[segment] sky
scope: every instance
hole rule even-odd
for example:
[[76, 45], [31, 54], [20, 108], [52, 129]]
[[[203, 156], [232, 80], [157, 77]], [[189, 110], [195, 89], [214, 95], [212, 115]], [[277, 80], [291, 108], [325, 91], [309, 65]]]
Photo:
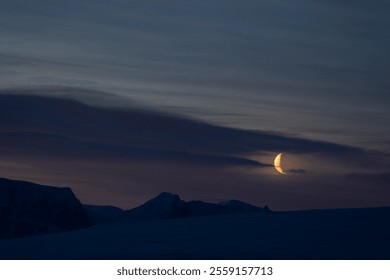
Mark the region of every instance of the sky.
[[[95, 204], [113, 204], [127, 209], [163, 191], [176, 192], [184, 198], [217, 201], [234, 198], [280, 210], [318, 208], [388, 206], [390, 202], [389, 162], [390, 144], [390, 52], [390, 5], [388, 1], [278, 0], [269, 1], [247, 0], [242, 1], [224, 0], [204, 1], [155, 0], [13, 1], [0, 0], [0, 134], [0, 176], [71, 187], [83, 203]], [[283, 164], [288, 172], [286, 176], [278, 174], [272, 167], [274, 157], [280, 152], [284, 153]]]

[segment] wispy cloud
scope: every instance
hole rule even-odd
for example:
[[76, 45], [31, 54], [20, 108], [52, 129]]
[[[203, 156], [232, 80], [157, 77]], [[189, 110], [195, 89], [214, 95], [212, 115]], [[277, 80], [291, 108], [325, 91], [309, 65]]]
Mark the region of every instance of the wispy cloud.
[[3, 37], [0, 52], [14, 72], [1, 74], [0, 81], [5, 86], [24, 85], [60, 85], [87, 86], [93, 89], [114, 92], [154, 106], [182, 113], [189, 107], [192, 116], [210, 121], [246, 128], [284, 131], [306, 137], [325, 139], [329, 141], [361, 145], [361, 141], [370, 141], [374, 147], [377, 140], [381, 142], [384, 134], [389, 138], [388, 95], [390, 70], [388, 66], [390, 40], [384, 35], [389, 26], [389, 4], [383, 0], [370, 3], [360, 1], [350, 5], [333, 1], [263, 2], [248, 0], [239, 3], [232, 1], [188, 1], [164, 3], [160, 1], [120, 1], [114, 4], [106, 1], [57, 1], [55, 5], [50, 1], [41, 0], [33, 2], [23, 1], [18, 4], [5, 1], [0, 12], [0, 30]]
[[[71, 96], [77, 92], [87, 100], [89, 95], [93, 95], [95, 100], [102, 93], [73, 88], [45, 88], [40, 92], [46, 94], [51, 91], [52, 95], [57, 97], [37, 96], [27, 95], [29, 90], [4, 90], [0, 96], [0, 107], [3, 118], [1, 132], [3, 145], [14, 146], [21, 152], [35, 152], [39, 154], [53, 153], [64, 154], [92, 154], [169, 159], [192, 159], [198, 161], [221, 163], [227, 162], [253, 164], [253, 160], [245, 159], [245, 155], [260, 152], [275, 152], [281, 150], [294, 153], [321, 153], [340, 156], [358, 155], [364, 152], [360, 149], [322, 141], [310, 140], [268, 132], [244, 130], [218, 126], [180, 116], [135, 107], [122, 109], [87, 105], [74, 100], [64, 99], [59, 97], [67, 93]], [[36, 93], [41, 91], [34, 89]]]

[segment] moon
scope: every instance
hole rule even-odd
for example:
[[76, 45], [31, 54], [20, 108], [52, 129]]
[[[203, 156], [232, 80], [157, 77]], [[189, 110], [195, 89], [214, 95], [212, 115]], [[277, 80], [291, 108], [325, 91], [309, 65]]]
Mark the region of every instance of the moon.
[[284, 153], [281, 153], [277, 155], [274, 161], [274, 166], [277, 171], [281, 174], [286, 174], [283, 170], [281, 165], [282, 155]]

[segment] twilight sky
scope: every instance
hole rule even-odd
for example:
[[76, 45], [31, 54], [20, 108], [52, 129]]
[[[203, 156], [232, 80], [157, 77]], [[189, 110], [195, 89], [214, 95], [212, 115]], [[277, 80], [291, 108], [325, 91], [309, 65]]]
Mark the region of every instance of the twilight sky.
[[[390, 5], [389, 1], [277, 0], [262, 1], [204, 0], [131, 0], [56, 0], [0, 0], [0, 163], [0, 176], [71, 187], [84, 203], [112, 204], [129, 208], [161, 191], [176, 192], [186, 199], [220, 200], [234, 198], [279, 209], [382, 206], [390, 204], [389, 158], [390, 146], [390, 35]], [[280, 177], [270, 165], [278, 152], [285, 152], [285, 166], [292, 174]], [[32, 96], [62, 97], [55, 100]], [[82, 102], [69, 102], [68, 98]]]

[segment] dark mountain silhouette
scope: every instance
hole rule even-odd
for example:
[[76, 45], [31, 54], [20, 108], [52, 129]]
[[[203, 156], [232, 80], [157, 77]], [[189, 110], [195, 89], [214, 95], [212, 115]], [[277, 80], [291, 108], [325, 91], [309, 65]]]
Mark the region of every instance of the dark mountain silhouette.
[[112, 206], [107, 206], [87, 205], [83, 205], [87, 213], [91, 220], [95, 223], [102, 223], [114, 221], [116, 220], [123, 214], [124, 210], [120, 208]]
[[254, 206], [237, 200], [233, 200], [217, 204], [200, 201], [191, 201], [187, 202], [180, 199], [179, 195], [163, 192], [156, 197], [148, 201], [142, 205], [133, 209], [124, 212], [121, 219], [128, 220], [159, 219], [181, 218], [198, 216], [217, 215], [242, 213], [261, 212], [266, 213], [270, 211], [263, 208]]
[[179, 196], [171, 193], [163, 192], [156, 197], [146, 202], [140, 206], [130, 210], [125, 211], [123, 215], [122, 214], [122, 219], [165, 219], [172, 218], [185, 217], [185, 202], [181, 200]]
[[[110, 206], [81, 205], [69, 188], [48, 187], [27, 182], [0, 179], [0, 259], [243, 259], [389, 259], [389, 208], [341, 209], [271, 212], [267, 206], [263, 208], [235, 200], [215, 204], [201, 201], [182, 201], [178, 195], [167, 193], [162, 193], [139, 207], [126, 211]], [[95, 219], [101, 225], [88, 227], [92, 224], [91, 219]], [[127, 222], [125, 221], [144, 220], [141, 222]], [[122, 247], [118, 251], [118, 240]], [[182, 219], [197, 216], [196, 219]]]
[[0, 238], [12, 238], [25, 236], [74, 230], [87, 227], [93, 224], [78, 199], [76, 198], [71, 189], [45, 186], [23, 181], [18, 181], [0, 178]]

